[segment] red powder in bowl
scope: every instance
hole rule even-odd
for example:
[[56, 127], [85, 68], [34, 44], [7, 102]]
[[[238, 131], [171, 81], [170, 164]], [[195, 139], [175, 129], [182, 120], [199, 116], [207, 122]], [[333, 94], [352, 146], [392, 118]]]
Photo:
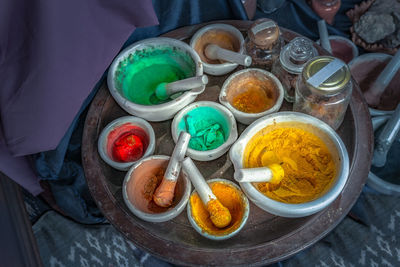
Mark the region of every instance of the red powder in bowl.
[[353, 50], [351, 46], [345, 42], [340, 40], [330, 40], [332, 51], [333, 56], [334, 56], [342, 60], [346, 63], [349, 63], [354, 57]]
[[149, 138], [146, 133], [143, 129], [135, 125], [128, 123], [122, 125], [111, 131], [107, 137], [107, 155], [113, 160], [119, 162], [130, 162], [138, 160], [142, 157], [146, 150], [148, 146], [149, 142]]
[[[390, 60], [389, 58], [383, 61], [374, 59], [357, 62], [351, 66], [351, 73], [353, 77], [358, 83], [362, 92], [366, 91], [369, 89]], [[380, 110], [394, 110], [400, 101], [400, 70], [395, 75], [382, 95], [379, 104], [376, 108]]]

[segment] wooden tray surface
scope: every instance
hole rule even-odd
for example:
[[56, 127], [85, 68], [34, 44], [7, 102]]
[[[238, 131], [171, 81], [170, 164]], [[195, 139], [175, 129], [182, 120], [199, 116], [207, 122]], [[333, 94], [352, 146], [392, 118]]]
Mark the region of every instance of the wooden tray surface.
[[[115, 170], [102, 161], [97, 150], [97, 142], [100, 132], [108, 123], [117, 118], [128, 114], [120, 108], [109, 93], [106, 83], [102, 85], [91, 105], [87, 115], [83, 136], [82, 154], [84, 170], [90, 191], [96, 203], [107, 219], [122, 233], [137, 246], [160, 258], [172, 263], [183, 265], [254, 266], [268, 264], [282, 260], [308, 247], [319, 240], [332, 230], [346, 215], [357, 199], [365, 183], [371, 162], [373, 138], [369, 113], [357, 84], [353, 80], [354, 86], [352, 98], [343, 123], [337, 131], [347, 148], [351, 162], [349, 179], [341, 194], [329, 207], [314, 215], [302, 218], [283, 218], [267, 213], [251, 203], [248, 222], [239, 234], [225, 241], [212, 241], [201, 236], [191, 226], [187, 218], [186, 209], [176, 218], [164, 223], [151, 223], [143, 221], [132, 214], [123, 201], [121, 190], [125, 172]], [[226, 154], [219, 159], [209, 162], [195, 162], [206, 179], [218, 177], [233, 180], [233, 166]], [[172, 119], [164, 122], [151, 123], [157, 138], [155, 154], [171, 155], [174, 145], [170, 132]], [[215, 77], [209, 75], [209, 83], [204, 93], [199, 96], [196, 101], [205, 100], [218, 101], [219, 90], [223, 82], [232, 72], [224, 76]], [[162, 35], [186, 41], [201, 27], [209, 23], [184, 27]], [[229, 23], [245, 33], [251, 21], [218, 21], [218, 23]], [[283, 37], [287, 41], [300, 35], [282, 28]], [[285, 102], [280, 110], [291, 110], [291, 105]], [[321, 55], [328, 53], [320, 47], [315, 45]], [[238, 123], [239, 134], [245, 129], [244, 125]]]

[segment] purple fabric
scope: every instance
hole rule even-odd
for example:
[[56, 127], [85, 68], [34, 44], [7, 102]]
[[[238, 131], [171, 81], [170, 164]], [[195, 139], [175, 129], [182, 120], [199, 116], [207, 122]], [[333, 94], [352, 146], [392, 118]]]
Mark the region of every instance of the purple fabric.
[[[14, 158], [14, 163], [0, 163], [0, 170], [32, 192], [38, 189], [32, 185], [33, 172], [28, 176], [28, 164], [21, 156], [54, 149], [62, 138], [85, 99], [135, 28], [158, 24], [151, 0], [75, 0], [65, 1], [61, 0], [43, 1], [19, 0], [4, 0], [0, 6], [0, 123], [3, 132], [0, 136], [0, 160], [5, 162]], [[23, 172], [17, 166], [25, 167]]]

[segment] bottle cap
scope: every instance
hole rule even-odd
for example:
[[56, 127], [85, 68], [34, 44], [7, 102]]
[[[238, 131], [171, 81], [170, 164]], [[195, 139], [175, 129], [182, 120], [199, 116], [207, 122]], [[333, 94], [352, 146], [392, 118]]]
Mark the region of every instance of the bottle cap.
[[314, 57], [318, 54], [317, 50], [312, 46], [312, 41], [306, 38], [302, 37], [296, 37], [285, 46], [283, 48], [280, 53], [280, 61], [283, 68], [290, 73], [296, 74], [300, 74], [302, 71], [304, 66], [308, 60]]
[[280, 36], [280, 31], [278, 26], [273, 20], [265, 18], [262, 18], [257, 20], [253, 23], [248, 31], [248, 35], [249, 37], [256, 45], [266, 49], [270, 48], [270, 47], [276, 43]]

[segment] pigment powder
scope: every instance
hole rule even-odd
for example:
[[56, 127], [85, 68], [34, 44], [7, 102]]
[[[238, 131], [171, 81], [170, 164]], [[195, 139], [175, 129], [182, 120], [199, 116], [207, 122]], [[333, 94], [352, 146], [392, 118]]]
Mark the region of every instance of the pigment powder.
[[208, 184], [214, 194], [221, 203], [224, 206], [228, 209], [232, 217], [231, 221], [229, 225], [223, 228], [219, 228], [214, 225], [211, 220], [208, 212], [205, 206], [199, 196], [197, 192], [193, 193], [190, 198], [190, 205], [191, 209], [192, 217], [198, 226], [205, 232], [212, 235], [221, 236], [229, 234], [238, 229], [241, 224], [243, 217], [245, 208], [242, 197], [242, 193], [232, 186], [226, 183], [222, 182], [212, 182]]
[[125, 59], [119, 63], [116, 71], [115, 80], [116, 88], [128, 99], [136, 104], [149, 105], [159, 104], [170, 101], [170, 99], [162, 100], [155, 97], [155, 90], [158, 85], [162, 83], [168, 83], [187, 78], [192, 77], [196, 75], [196, 66], [189, 53], [185, 52], [169, 47], [161, 47], [157, 48], [151, 48], [138, 51], [130, 55]]
[[335, 175], [335, 164], [329, 150], [322, 140], [315, 135], [309, 132], [299, 128], [290, 127], [282, 123], [268, 126], [260, 131], [251, 138], [246, 146], [243, 159], [245, 168], [263, 167], [274, 163], [282, 166], [284, 170], [284, 176], [280, 184], [276, 185], [269, 183], [254, 183], [253, 185], [262, 193], [272, 199], [286, 203], [302, 203], [311, 201], [317, 198], [328, 189]]
[[153, 195], [156, 189], [161, 183], [169, 161], [160, 159], [153, 159], [144, 162], [135, 169], [126, 185], [126, 190], [129, 201], [138, 209], [147, 213], [161, 213], [174, 208], [178, 204], [182, 197], [184, 189], [182, 175], [182, 173], [178, 178], [174, 193], [172, 205], [168, 207], [159, 207], [153, 200]]
[[[388, 59], [382, 60], [374, 59], [362, 61], [356, 63], [351, 66], [351, 73], [353, 77], [359, 85], [362, 92], [366, 91], [371, 87], [390, 60], [390, 58], [386, 58]], [[399, 88], [400, 84], [400, 69], [394, 76], [382, 94], [378, 106], [373, 108], [381, 110], [394, 110], [397, 106], [400, 101], [400, 92]]]
[[231, 104], [232, 106], [240, 111], [248, 113], [259, 113], [265, 111], [269, 109], [276, 103], [278, 95], [277, 94], [277, 89], [275, 83], [269, 79], [260, 78], [250, 73], [245, 75], [239, 76], [231, 81], [227, 91], [227, 99]]
[[178, 126], [179, 130], [187, 131], [191, 136], [189, 143], [189, 148], [200, 151], [205, 151], [215, 149], [217, 148], [225, 142], [229, 133], [229, 132], [226, 120], [219, 111], [213, 108], [207, 107], [199, 107], [192, 110], [185, 115], [181, 121]]
[[353, 49], [349, 44], [344, 41], [338, 40], [330, 40], [331, 47], [332, 51], [332, 54], [336, 57], [343, 60], [346, 63], [348, 63], [354, 58]]
[[145, 131], [141, 128], [137, 126], [127, 123], [122, 125], [117, 127], [108, 134], [107, 139], [107, 153], [110, 158], [115, 161], [120, 162], [130, 162], [138, 160], [142, 157], [146, 150], [149, 144], [149, 138]]
[[213, 64], [220, 64], [224, 62], [217, 59], [213, 60], [206, 57], [204, 51], [207, 45], [211, 44], [215, 44], [224, 49], [230, 50], [235, 52], [239, 52], [240, 48], [240, 44], [238, 39], [235, 36], [228, 32], [223, 30], [219, 30], [215, 29], [216, 30], [210, 30], [205, 32], [195, 43], [194, 48], [199, 55], [202, 61], [206, 63]]

